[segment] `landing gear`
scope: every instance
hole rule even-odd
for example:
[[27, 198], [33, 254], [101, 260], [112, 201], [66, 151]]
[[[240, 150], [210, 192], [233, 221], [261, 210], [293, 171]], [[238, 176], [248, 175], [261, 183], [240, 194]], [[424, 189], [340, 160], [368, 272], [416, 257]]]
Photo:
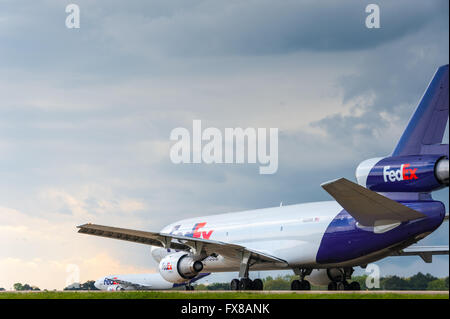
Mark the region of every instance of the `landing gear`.
[[358, 282], [352, 282], [350, 283], [346, 280], [350, 280], [353, 272], [354, 272], [353, 268], [349, 267], [344, 268], [328, 268], [327, 271], [328, 278], [332, 281], [328, 285], [328, 290], [332, 291], [335, 290], [341, 291], [348, 290], [360, 290], [360, 286]]
[[193, 291], [194, 289], [194, 287], [189, 284], [185, 286], [185, 290], [188, 291]]
[[261, 279], [258, 279], [252, 280], [248, 278], [241, 278], [240, 280], [238, 279], [233, 279], [230, 284], [231, 291], [232, 290], [236, 290], [234, 291], [241, 290], [263, 290], [263, 283]]
[[244, 252], [241, 257], [240, 267], [239, 272], [239, 279], [233, 279], [230, 284], [231, 290], [263, 290], [263, 283], [261, 279], [256, 279], [252, 281], [249, 277], [249, 268], [251, 265], [251, 257], [252, 257], [250, 252]]
[[337, 283], [333, 281], [329, 283], [328, 286], [328, 290], [331, 291], [337, 290]]
[[340, 291], [347, 290], [348, 290], [349, 284], [348, 285], [347, 281], [340, 281], [342, 282], [338, 282], [337, 285], [337, 290], [342, 290]]
[[291, 290], [311, 290], [311, 286], [309, 282], [310, 281], [304, 280], [294, 280], [291, 284]]
[[300, 280], [294, 280], [291, 284], [291, 290], [301, 290], [305, 291], [307, 290], [311, 290], [311, 286], [309, 282], [310, 281], [305, 280], [305, 277], [311, 274], [312, 270], [313, 269], [294, 269], [295, 274], [296, 274], [300, 276]]
[[341, 281], [335, 282], [337, 281], [333, 281], [328, 284], [328, 290], [331, 291], [340, 291], [349, 290], [349, 284], [345, 281]]
[[260, 279], [256, 279], [254, 280], [253, 281], [252, 286], [253, 290], [263, 290], [263, 281]]
[[230, 289], [235, 291], [239, 290], [240, 283], [239, 279], [233, 279], [230, 284]]
[[242, 278], [239, 283], [239, 290], [251, 290], [252, 288], [252, 280], [251, 280], [248, 278]]
[[344, 291], [342, 290], [351, 291], [358, 291], [361, 289], [359, 283], [355, 281], [349, 283], [346, 281], [333, 282], [335, 281], [331, 282], [330, 282], [328, 286], [328, 290], [333, 291], [333, 290], [337, 290]]

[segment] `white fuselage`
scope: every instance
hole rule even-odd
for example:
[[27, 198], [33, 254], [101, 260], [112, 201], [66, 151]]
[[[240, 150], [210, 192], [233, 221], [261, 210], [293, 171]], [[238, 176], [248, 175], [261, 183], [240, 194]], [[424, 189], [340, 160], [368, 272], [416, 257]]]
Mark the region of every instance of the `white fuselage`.
[[[147, 274], [136, 274], [116, 275], [106, 276], [98, 279], [94, 284], [97, 289], [102, 290], [110, 291], [125, 290], [137, 290], [139, 286], [146, 287], [152, 290], [162, 290], [169, 289], [173, 288], [173, 284], [163, 279], [159, 273], [151, 273]], [[130, 286], [119, 283], [113, 280], [119, 280], [134, 284], [137, 286]]]
[[[223, 214], [197, 217], [183, 220], [173, 223], [163, 228], [160, 232], [185, 235], [191, 233], [196, 237], [241, 245], [247, 248], [265, 253], [287, 261], [291, 268], [302, 266], [316, 267], [316, 256], [323, 236], [329, 224], [343, 208], [337, 202], [328, 201], [285, 206]], [[204, 272], [218, 272], [235, 271], [239, 269], [239, 261], [219, 257], [208, 257], [204, 262]], [[163, 249], [154, 247], [151, 255], [159, 262], [162, 257], [169, 253]], [[251, 270], [278, 269], [273, 266], [255, 265]]]

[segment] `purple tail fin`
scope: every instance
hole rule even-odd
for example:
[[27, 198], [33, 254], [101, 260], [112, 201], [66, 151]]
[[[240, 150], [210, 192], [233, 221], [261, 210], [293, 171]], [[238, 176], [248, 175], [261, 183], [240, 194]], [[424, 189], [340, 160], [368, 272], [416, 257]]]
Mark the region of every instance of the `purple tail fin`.
[[448, 156], [449, 152], [448, 144], [441, 144], [446, 126], [449, 116], [449, 65], [448, 64], [438, 68], [433, 78], [424, 94], [399, 142], [391, 155], [394, 156], [413, 155], [428, 154], [440, 154]]

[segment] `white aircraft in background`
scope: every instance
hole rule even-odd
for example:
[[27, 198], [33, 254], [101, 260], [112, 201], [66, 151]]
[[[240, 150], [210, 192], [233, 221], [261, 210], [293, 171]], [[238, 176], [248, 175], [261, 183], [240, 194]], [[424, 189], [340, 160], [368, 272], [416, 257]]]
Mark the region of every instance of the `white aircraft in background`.
[[94, 286], [100, 290], [113, 291], [136, 290], [166, 290], [178, 287], [184, 287], [188, 290], [194, 290], [192, 283], [209, 275], [208, 273], [201, 273], [190, 281], [183, 283], [172, 283], [163, 279], [159, 273], [149, 273], [147, 274], [137, 274], [115, 275], [102, 277], [95, 281]]
[[[449, 114], [449, 69], [447, 64], [437, 70], [398, 143], [390, 156], [363, 161], [356, 169], [357, 184], [342, 178], [322, 184], [322, 188], [333, 197], [335, 201], [310, 203], [199, 217], [181, 220], [164, 227], [160, 232], [152, 232], [89, 224], [78, 226], [80, 233], [135, 242], [152, 246], [152, 256], [159, 264], [159, 271], [163, 279], [171, 283], [184, 284], [197, 277], [202, 272], [239, 272], [239, 277], [231, 281], [232, 290], [263, 289], [263, 283], [260, 279], [250, 280], [248, 271], [261, 270], [280, 270], [291, 269], [300, 277], [291, 283], [292, 290], [310, 290], [309, 280], [318, 285], [328, 285], [328, 290], [360, 290], [358, 282], [347, 282], [351, 277], [354, 267], [361, 267], [389, 256], [419, 255], [425, 262], [431, 262], [433, 255], [448, 254], [448, 246], [426, 247], [413, 245], [436, 230], [446, 218], [444, 203], [432, 199], [432, 192], [449, 186], [449, 144], [441, 144]], [[329, 159], [324, 165], [331, 165]]]

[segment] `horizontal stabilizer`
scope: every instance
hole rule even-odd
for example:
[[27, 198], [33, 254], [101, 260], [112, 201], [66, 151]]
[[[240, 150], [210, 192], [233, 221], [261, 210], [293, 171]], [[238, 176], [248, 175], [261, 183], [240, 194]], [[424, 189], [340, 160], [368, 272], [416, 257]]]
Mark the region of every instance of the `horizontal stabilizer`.
[[377, 193], [352, 182], [344, 178], [341, 178], [336, 180], [324, 183], [321, 186], [352, 216], [363, 226], [379, 226], [409, 221], [426, 217], [425, 215]]
[[392, 255], [395, 256], [419, 256], [427, 263], [431, 263], [432, 261], [432, 256], [435, 255], [448, 255], [449, 253], [449, 247], [447, 246], [421, 246], [413, 245], [406, 248], [404, 249], [393, 253]]

